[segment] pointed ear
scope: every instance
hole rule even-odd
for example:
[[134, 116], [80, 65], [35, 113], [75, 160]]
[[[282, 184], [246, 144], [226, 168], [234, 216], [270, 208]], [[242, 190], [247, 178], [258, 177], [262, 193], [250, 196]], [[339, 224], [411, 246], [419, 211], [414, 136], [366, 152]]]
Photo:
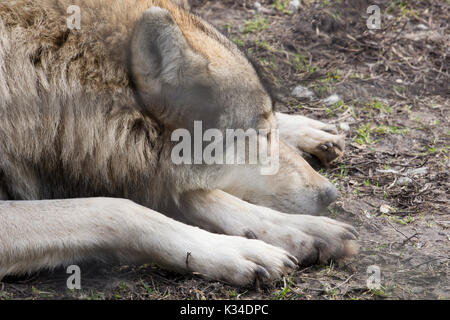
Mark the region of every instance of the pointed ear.
[[179, 72], [183, 66], [184, 54], [188, 50], [188, 46], [181, 31], [168, 11], [159, 7], [150, 7], [137, 22], [134, 29], [131, 41], [131, 70], [136, 81], [151, 82], [154, 78], [172, 85], [177, 85]]
[[175, 125], [183, 125], [194, 117], [199, 117], [199, 114], [191, 113], [195, 110], [189, 110], [190, 106], [200, 107], [197, 101], [189, 101], [200, 98], [197, 92], [204, 93], [204, 89], [197, 81], [207, 68], [207, 62], [204, 57], [192, 50], [188, 44], [182, 32], [170, 13], [166, 10], [159, 7], [150, 7], [136, 23], [131, 40], [130, 64], [131, 74], [137, 91], [146, 109], [163, 123]]

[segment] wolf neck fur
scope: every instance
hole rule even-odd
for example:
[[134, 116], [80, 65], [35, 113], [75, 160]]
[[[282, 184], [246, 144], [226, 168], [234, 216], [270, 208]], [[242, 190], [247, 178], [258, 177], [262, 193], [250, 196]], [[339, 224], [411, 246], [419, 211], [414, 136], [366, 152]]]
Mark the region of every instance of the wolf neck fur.
[[[12, 2], [0, 0], [0, 112], [0, 170], [7, 193], [14, 199], [64, 198], [103, 195], [130, 198], [145, 205], [154, 206], [151, 190], [163, 144], [160, 138], [161, 129], [153, 118], [140, 112], [127, 74], [126, 51], [128, 35], [140, 13], [156, 1], [114, 1], [95, 0], [76, 1], [83, 8], [82, 27], [80, 31], [67, 29], [65, 9], [75, 1], [38, 1], [26, 0]], [[149, 190], [143, 194], [138, 193], [143, 190]], [[133, 190], [124, 188], [131, 185]]]

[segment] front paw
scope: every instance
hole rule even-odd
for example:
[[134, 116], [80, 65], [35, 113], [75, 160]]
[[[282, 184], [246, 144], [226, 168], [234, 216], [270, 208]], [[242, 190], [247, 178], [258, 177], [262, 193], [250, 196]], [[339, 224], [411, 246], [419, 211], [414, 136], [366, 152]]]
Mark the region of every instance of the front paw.
[[214, 239], [210, 239], [209, 243], [204, 246], [209, 248], [202, 254], [190, 253], [190, 260], [196, 273], [206, 278], [223, 281], [227, 283], [239, 286], [246, 286], [254, 284], [256, 280], [263, 282], [268, 282], [279, 279], [284, 275], [295, 269], [298, 262], [296, 258], [280, 247], [276, 247], [259, 240], [249, 239], [242, 237], [238, 237], [219, 235], [215, 235]]
[[343, 136], [329, 133], [321, 130], [309, 128], [304, 128], [292, 134], [281, 136], [292, 147], [306, 153], [316, 156], [320, 161], [323, 166], [327, 167], [334, 161], [341, 158], [343, 155], [345, 147], [345, 140]]
[[310, 265], [320, 263], [325, 263], [331, 260], [337, 260], [353, 256], [357, 253], [358, 249], [356, 240], [358, 234], [353, 226], [324, 217], [319, 217], [303, 215], [288, 215], [280, 220], [276, 223], [272, 223], [267, 232], [260, 232], [260, 239], [271, 244], [281, 247], [297, 258], [300, 265]]
[[325, 263], [331, 260], [337, 260], [354, 256], [358, 251], [358, 246], [356, 241], [358, 234], [355, 228], [347, 224], [325, 217], [320, 217], [303, 215], [301, 216], [292, 216], [296, 220], [292, 222], [297, 228], [301, 230], [310, 237], [310, 242], [312, 245], [309, 252], [307, 252], [303, 261], [304, 264], [309, 264], [314, 263], [314, 260], [319, 263]]
[[337, 159], [340, 159], [343, 155], [344, 150], [345, 146], [345, 141], [343, 136], [337, 135], [333, 135], [333, 137], [328, 137], [331, 139], [326, 139], [320, 140], [316, 142], [316, 146], [309, 152], [316, 156], [326, 168], [331, 164], [330, 163]]
[[280, 133], [280, 138], [295, 149], [314, 155], [321, 161], [322, 165], [327, 166], [333, 161], [342, 157], [345, 146], [345, 141], [343, 136], [337, 134], [337, 130], [335, 126], [331, 125], [315, 120], [300, 116], [292, 115], [288, 115], [277, 113]]

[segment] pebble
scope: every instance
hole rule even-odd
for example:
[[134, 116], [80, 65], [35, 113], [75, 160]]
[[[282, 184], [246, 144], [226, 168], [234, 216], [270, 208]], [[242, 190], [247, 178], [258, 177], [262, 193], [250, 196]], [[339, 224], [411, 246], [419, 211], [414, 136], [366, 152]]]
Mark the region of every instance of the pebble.
[[350, 127], [348, 123], [339, 123], [339, 127], [342, 131], [346, 131], [344, 132], [350, 131]]
[[261, 3], [257, 2], [255, 2], [254, 5], [254, 7], [256, 11], [258, 14], [261, 13], [262, 9], [262, 7]]
[[418, 24], [415, 28], [418, 30], [427, 30], [430, 28], [424, 24]]
[[328, 106], [330, 106], [342, 100], [341, 99], [338, 94], [333, 94], [327, 98], [323, 100], [323, 104], [324, 103]]
[[300, 2], [297, 0], [294, 0], [290, 1], [288, 9], [293, 12], [299, 11], [298, 10], [300, 7]]
[[291, 94], [294, 98], [299, 99], [313, 99], [315, 96], [314, 92], [309, 89], [306, 87], [299, 85], [292, 90]]
[[380, 206], [380, 212], [386, 214], [392, 211], [393, 208], [388, 205], [384, 204]]

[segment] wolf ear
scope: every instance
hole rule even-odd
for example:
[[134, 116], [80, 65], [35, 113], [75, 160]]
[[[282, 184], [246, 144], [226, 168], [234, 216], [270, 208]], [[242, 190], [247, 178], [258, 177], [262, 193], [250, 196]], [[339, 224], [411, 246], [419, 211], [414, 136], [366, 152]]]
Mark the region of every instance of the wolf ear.
[[164, 124], [171, 125], [185, 125], [188, 121], [192, 122], [202, 116], [195, 109], [207, 102], [208, 90], [197, 81], [207, 73], [208, 64], [205, 58], [191, 49], [178, 25], [168, 11], [159, 7], [150, 7], [136, 23], [131, 40], [130, 64], [131, 76], [145, 109], [151, 113]]
[[179, 28], [168, 11], [159, 7], [150, 7], [136, 23], [131, 40], [131, 70], [136, 81], [151, 82], [157, 79], [172, 85], [177, 85], [179, 75], [184, 63], [185, 53], [189, 48], [184, 37]]

